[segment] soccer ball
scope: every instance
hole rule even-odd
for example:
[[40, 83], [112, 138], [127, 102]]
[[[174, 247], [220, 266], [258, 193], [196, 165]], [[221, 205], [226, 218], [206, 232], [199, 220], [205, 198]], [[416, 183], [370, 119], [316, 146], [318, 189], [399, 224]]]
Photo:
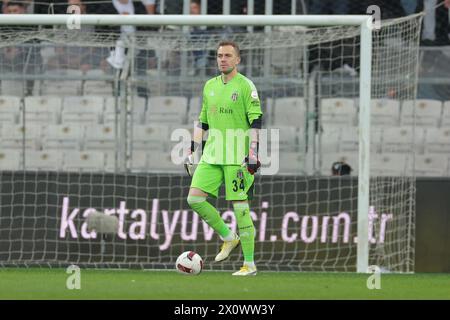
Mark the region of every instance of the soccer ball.
[[177, 258], [176, 263], [176, 269], [179, 273], [187, 275], [197, 275], [202, 271], [203, 267], [203, 261], [199, 254], [196, 253], [192, 251], [188, 251], [184, 252]]

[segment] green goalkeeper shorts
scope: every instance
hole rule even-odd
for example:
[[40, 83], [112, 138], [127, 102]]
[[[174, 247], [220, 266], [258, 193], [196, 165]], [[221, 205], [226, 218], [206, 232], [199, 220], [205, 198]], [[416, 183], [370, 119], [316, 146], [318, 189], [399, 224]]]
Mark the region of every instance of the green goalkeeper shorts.
[[253, 198], [254, 180], [254, 176], [250, 174], [246, 168], [239, 165], [218, 165], [210, 164], [200, 161], [194, 173], [191, 184], [191, 188], [195, 188], [199, 189], [213, 197], [218, 198], [219, 189], [224, 181], [225, 184], [226, 200], [233, 201], [251, 200]]

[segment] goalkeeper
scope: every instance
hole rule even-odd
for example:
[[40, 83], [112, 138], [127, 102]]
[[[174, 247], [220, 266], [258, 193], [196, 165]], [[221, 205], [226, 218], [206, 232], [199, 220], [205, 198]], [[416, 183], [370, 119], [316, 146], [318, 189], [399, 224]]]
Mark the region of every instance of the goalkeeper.
[[[217, 55], [217, 62], [221, 75], [207, 81], [203, 90], [203, 97], [202, 108], [199, 118], [200, 122], [194, 129], [194, 136], [185, 167], [190, 175], [193, 162], [193, 153], [200, 149], [205, 131], [209, 132], [202, 156], [193, 176], [187, 201], [192, 209], [217, 232], [224, 241], [220, 251], [214, 261], [222, 261], [226, 259], [234, 248], [241, 244], [244, 258], [243, 268], [232, 274], [238, 276], [256, 275], [257, 270], [254, 261], [254, 247], [255, 229], [251, 218], [248, 200], [251, 200], [254, 187], [254, 175], [260, 166], [258, 158], [258, 137], [262, 116], [260, 102], [257, 91], [253, 83], [237, 71], [237, 66], [240, 61], [240, 53], [238, 45], [231, 41], [223, 41], [218, 44]], [[221, 184], [225, 182], [226, 199], [233, 202], [234, 213], [238, 224], [239, 236], [230, 230], [220, 216], [218, 210], [206, 200], [207, 196], [217, 197]]]

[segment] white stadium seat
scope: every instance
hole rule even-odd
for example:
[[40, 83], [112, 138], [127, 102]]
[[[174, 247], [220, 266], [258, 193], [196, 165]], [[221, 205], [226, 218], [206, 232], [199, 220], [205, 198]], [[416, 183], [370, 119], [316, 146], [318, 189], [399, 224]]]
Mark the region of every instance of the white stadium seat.
[[200, 97], [191, 97], [189, 101], [188, 121], [188, 124], [193, 124], [194, 122], [199, 120], [199, 116], [201, 111], [202, 105], [202, 98]]
[[[129, 107], [132, 111], [133, 121], [134, 124], [142, 124], [145, 119], [146, 105], [147, 103], [145, 98], [136, 96], [128, 98]], [[110, 125], [114, 123], [116, 119], [116, 97], [107, 97], [105, 101], [105, 108], [103, 116], [103, 120], [105, 124], [109, 124]], [[117, 102], [118, 103], [117, 118], [120, 119], [120, 108], [126, 108], [127, 106], [121, 104], [121, 99], [119, 98]]]
[[41, 94], [44, 95], [71, 96], [76, 96], [82, 94], [82, 83], [81, 78], [83, 74], [81, 70], [61, 69], [55, 70], [48, 70], [45, 75], [55, 77], [55, 79], [42, 81], [41, 86]]
[[116, 160], [116, 152], [113, 150], [105, 150], [104, 154], [105, 160], [105, 164], [104, 171], [107, 172], [115, 172], [118, 170], [119, 162], [117, 158]]
[[411, 127], [407, 127], [389, 128], [385, 128], [382, 132], [382, 153], [423, 153], [424, 129], [420, 127]]
[[389, 127], [394, 127], [399, 125], [400, 109], [400, 103], [398, 100], [388, 99], [373, 99], [371, 102], [371, 117], [370, 121], [372, 126]]
[[[29, 81], [20, 79], [21, 80], [0, 80], [0, 95], [6, 96], [10, 96], [23, 97], [29, 94], [33, 95], [38, 93], [39, 81], [32, 81], [34, 80]], [[18, 74], [16, 73], [10, 74], [4, 73], [4, 70], [2, 70], [2, 78], [5, 79], [11, 78], [10, 79], [17, 78]], [[27, 91], [31, 89], [31, 93]], [[31, 88], [28, 87], [31, 86]]]
[[[359, 152], [359, 127], [342, 127], [339, 142], [339, 151], [342, 152]], [[376, 153], [381, 151], [381, 146], [382, 140], [381, 136], [382, 130], [376, 127], [371, 129], [370, 135], [370, 139], [371, 151]]]
[[423, 155], [416, 155], [415, 160], [415, 172], [416, 176], [442, 177], [447, 176], [448, 170], [448, 159], [447, 155], [439, 154], [425, 154]]
[[341, 136], [341, 128], [337, 127], [325, 127], [323, 131], [320, 135], [320, 139], [321, 151], [323, 153], [334, 153], [339, 151], [339, 148]]
[[131, 155], [130, 162], [130, 170], [133, 172], [146, 172], [148, 168], [147, 159], [147, 152], [143, 151], [133, 151]]
[[413, 163], [412, 156], [404, 154], [400, 154], [394, 153], [395, 154], [386, 153], [384, 154], [374, 154], [370, 159], [370, 172], [371, 176], [408, 176], [412, 175]]
[[3, 147], [0, 151], [0, 171], [5, 170], [18, 170], [22, 169], [23, 160], [22, 157], [22, 150], [3, 149]]
[[84, 139], [85, 127], [84, 125], [78, 123], [69, 124], [49, 125], [43, 128], [43, 134], [42, 143], [43, 149], [59, 149], [80, 150]]
[[114, 150], [116, 147], [116, 139], [114, 126], [110, 125], [99, 125], [91, 124], [86, 126], [85, 138], [84, 147], [87, 150]]
[[27, 122], [36, 122], [44, 124], [56, 124], [60, 122], [60, 116], [61, 112], [62, 100], [60, 97], [52, 96], [29, 96], [24, 98], [24, 104], [25, 118]]
[[173, 172], [184, 173], [185, 171], [184, 166], [181, 164], [177, 165], [173, 163], [170, 152], [147, 152], [147, 161], [148, 171], [157, 172]]
[[304, 97], [288, 97], [286, 98], [276, 98], [275, 100], [273, 112], [273, 122], [274, 126], [290, 126], [302, 128], [305, 128], [306, 122], [307, 108]]
[[[109, 96], [113, 95], [113, 81], [99, 80], [85, 80], [83, 84], [83, 95], [100, 95]], [[99, 69], [93, 69], [87, 71], [85, 75], [87, 77], [97, 78], [101, 79], [108, 76], [103, 70]]]
[[23, 149], [23, 144], [25, 141], [25, 148], [30, 149], [39, 150], [41, 147], [41, 134], [42, 130], [41, 125], [29, 123], [25, 126], [18, 124], [2, 124], [1, 130], [0, 149], [1, 150], [5, 148], [10, 149]]
[[48, 150], [40, 151], [30, 150], [25, 152], [25, 169], [33, 171], [56, 171], [62, 169], [62, 153], [55, 150]]
[[279, 150], [288, 151], [293, 151], [291, 152], [297, 151], [299, 146], [298, 141], [299, 141], [298, 137], [299, 133], [297, 128], [292, 126], [276, 126], [272, 127], [266, 128], [268, 133], [268, 144], [272, 150], [273, 149], [276, 148], [276, 144], [272, 142], [273, 138], [271, 134], [271, 129], [278, 130], [279, 134], [279, 142], [278, 146]]
[[450, 127], [445, 128], [443, 127], [441, 128], [427, 128], [425, 135], [424, 149], [425, 153], [441, 153], [450, 154]]
[[169, 140], [169, 131], [168, 127], [163, 125], [154, 124], [152, 125], [137, 125], [133, 126], [133, 130], [132, 145], [133, 150], [145, 150], [149, 151], [154, 150], [159, 150], [161, 151], [166, 150], [166, 147]]
[[103, 172], [105, 164], [105, 156], [103, 152], [89, 151], [65, 151], [63, 155], [63, 170], [73, 172]]
[[90, 123], [100, 123], [104, 107], [104, 98], [99, 96], [78, 96], [74, 97], [67, 97], [63, 99], [63, 103], [62, 118], [61, 116], [62, 123], [71, 123], [75, 122]]
[[[307, 161], [304, 154], [296, 152], [281, 152], [278, 158], [267, 159], [272, 161], [279, 159], [279, 169], [278, 174], [288, 174], [299, 175], [297, 174], [306, 175], [312, 175], [312, 161]], [[273, 163], [269, 163], [266, 159], [263, 163], [264, 163], [264, 167], [273, 166]]]
[[407, 100], [403, 101], [401, 108], [401, 126], [408, 126], [413, 125], [427, 127], [438, 127], [441, 118], [442, 112], [442, 102], [438, 100], [417, 99], [419, 100]]
[[19, 97], [11, 96], [0, 96], [0, 123], [3, 123], [1, 122], [12, 124], [17, 123], [19, 116], [21, 112], [21, 100]]
[[147, 123], [172, 123], [181, 124], [185, 123], [185, 121], [187, 114], [187, 97], [171, 96], [159, 96], [157, 97], [150, 97], [148, 100], [148, 106], [146, 115], [146, 119]]
[[319, 110], [321, 123], [330, 126], [353, 126], [357, 125], [356, 118], [357, 111], [355, 107], [355, 101], [350, 98], [325, 98], [321, 100], [320, 112]]
[[267, 101], [261, 101], [262, 105], [261, 106], [263, 114], [263, 127], [267, 127], [273, 125], [273, 119], [274, 105], [274, 101], [275, 99], [269, 97], [265, 100]]

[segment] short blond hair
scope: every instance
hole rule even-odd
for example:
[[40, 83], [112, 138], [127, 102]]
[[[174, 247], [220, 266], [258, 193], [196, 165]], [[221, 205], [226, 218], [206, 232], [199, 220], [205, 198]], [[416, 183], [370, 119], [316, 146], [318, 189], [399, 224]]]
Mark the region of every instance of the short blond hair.
[[236, 42], [229, 40], [224, 40], [219, 43], [217, 47], [217, 51], [221, 46], [232, 46], [235, 50], [238, 57], [240, 57], [240, 50], [238, 44]]

